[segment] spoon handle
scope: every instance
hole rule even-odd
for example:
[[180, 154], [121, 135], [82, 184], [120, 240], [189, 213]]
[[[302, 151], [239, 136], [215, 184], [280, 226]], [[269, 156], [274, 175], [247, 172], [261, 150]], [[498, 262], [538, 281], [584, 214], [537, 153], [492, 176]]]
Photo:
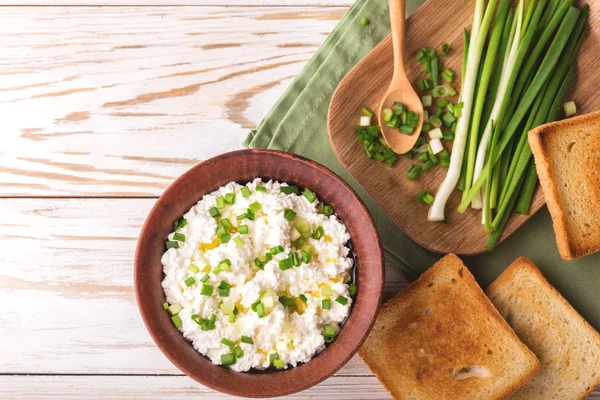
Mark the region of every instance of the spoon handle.
[[404, 46], [405, 24], [405, 0], [390, 0], [389, 3], [390, 12], [391, 34], [393, 43], [394, 63], [394, 77], [401, 77], [405, 75], [404, 62]]

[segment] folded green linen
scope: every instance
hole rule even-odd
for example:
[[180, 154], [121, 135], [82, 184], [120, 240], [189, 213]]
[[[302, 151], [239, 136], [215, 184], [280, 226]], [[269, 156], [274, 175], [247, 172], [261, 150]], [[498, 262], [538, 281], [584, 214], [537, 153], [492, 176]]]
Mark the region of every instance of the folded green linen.
[[[401, 231], [384, 211], [345, 170], [336, 158], [329, 144], [327, 132], [327, 110], [335, 88], [348, 71], [382, 40], [389, 32], [389, 22], [387, 0], [357, 0], [292, 84], [256, 129], [249, 133], [243, 144], [250, 148], [269, 148], [289, 151], [307, 157], [323, 164], [338, 174], [352, 186], [366, 203], [379, 229], [388, 262], [414, 279], [441, 256], [426, 250], [414, 242]], [[582, 314], [593, 325], [600, 330], [600, 253], [570, 262], [563, 262], [558, 254], [549, 214], [543, 209], [505, 242], [498, 246], [493, 253], [463, 259], [484, 288], [519, 256], [526, 256], [532, 259], [548, 279]], [[425, 0], [407, 0], [407, 15], [418, 8]], [[366, 27], [361, 25], [360, 20], [366, 17], [372, 22]]]

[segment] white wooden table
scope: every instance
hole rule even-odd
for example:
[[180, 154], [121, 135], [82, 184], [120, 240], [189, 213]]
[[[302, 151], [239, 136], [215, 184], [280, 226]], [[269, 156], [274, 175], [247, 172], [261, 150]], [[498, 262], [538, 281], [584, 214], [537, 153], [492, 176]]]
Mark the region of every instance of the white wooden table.
[[[24, 0], [4, 0], [0, 10], [0, 227], [0, 399], [142, 399], [224, 398], [221, 394], [198, 385], [175, 369], [153, 344], [139, 316], [132, 288], [133, 254], [140, 226], [155, 200], [173, 179], [200, 160], [238, 147], [248, 131], [259, 122], [343, 15], [352, 0], [127, 0], [66, 0], [49, 4]], [[368, 399], [389, 398], [387, 393], [357, 356], [329, 380], [292, 398]], [[400, 273], [387, 268], [386, 298], [408, 283]], [[600, 391], [590, 397], [600, 399]]]

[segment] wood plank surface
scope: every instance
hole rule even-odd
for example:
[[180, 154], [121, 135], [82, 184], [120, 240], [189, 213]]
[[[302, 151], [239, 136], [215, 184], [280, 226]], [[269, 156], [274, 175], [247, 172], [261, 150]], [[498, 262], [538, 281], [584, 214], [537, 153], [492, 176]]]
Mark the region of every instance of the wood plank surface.
[[271, 6], [284, 7], [307, 6], [344, 6], [349, 7], [353, 2], [353, 0], [250, 0], [224, 0], [220, 1], [216, 0], [1, 0], [0, 5], [11, 6], [216, 6]]
[[0, 113], [4, 116], [0, 154], [0, 196], [157, 196], [175, 178], [199, 160], [241, 147], [241, 141], [268, 111], [345, 12], [345, 7], [249, 7], [0, 7]]
[[[0, 317], [0, 361], [0, 374], [30, 374], [180, 374], [154, 345], [141, 320], [134, 297], [132, 273], [133, 254], [141, 225], [154, 202], [154, 199], [0, 199], [0, 236], [2, 240], [0, 259], [0, 303], [5, 305]], [[390, 297], [408, 282], [399, 271], [387, 268], [386, 297]], [[356, 357], [340, 371], [338, 375], [370, 375], [369, 369]]]
[[[201, 386], [186, 376], [131, 376], [127, 377], [119, 376], [81, 376], [77, 377], [69, 376], [54, 377], [40, 376], [16, 376], [6, 377], [0, 376], [0, 400], [47, 400], [54, 399], [58, 400], [90, 398], [103, 400], [140, 399], [163, 399], [167, 398], [180, 400], [195, 399], [241, 399], [238, 397], [228, 396]], [[296, 400], [329, 399], [387, 399], [391, 397], [374, 376], [363, 376], [361, 377], [333, 377], [314, 387], [300, 393], [285, 397], [285, 399]], [[22, 388], [29, 388], [25, 392]]]

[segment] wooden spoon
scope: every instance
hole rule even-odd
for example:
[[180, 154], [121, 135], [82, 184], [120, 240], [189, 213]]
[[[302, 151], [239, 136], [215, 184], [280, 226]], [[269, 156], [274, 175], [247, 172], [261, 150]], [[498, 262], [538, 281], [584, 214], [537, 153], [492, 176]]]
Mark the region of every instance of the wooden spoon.
[[[389, 0], [391, 27], [391, 35], [393, 44], [394, 60], [394, 71], [391, 83], [381, 103], [378, 114], [378, 118], [381, 131], [389, 147], [395, 152], [402, 155], [412, 149], [418, 138], [423, 124], [423, 106], [419, 96], [412, 87], [406, 73], [404, 65], [404, 45], [405, 23], [405, 0]], [[401, 134], [398, 129], [388, 127], [383, 117], [383, 109], [390, 108], [395, 101], [406, 105], [408, 111], [413, 111], [419, 115], [419, 123], [412, 135]]]

